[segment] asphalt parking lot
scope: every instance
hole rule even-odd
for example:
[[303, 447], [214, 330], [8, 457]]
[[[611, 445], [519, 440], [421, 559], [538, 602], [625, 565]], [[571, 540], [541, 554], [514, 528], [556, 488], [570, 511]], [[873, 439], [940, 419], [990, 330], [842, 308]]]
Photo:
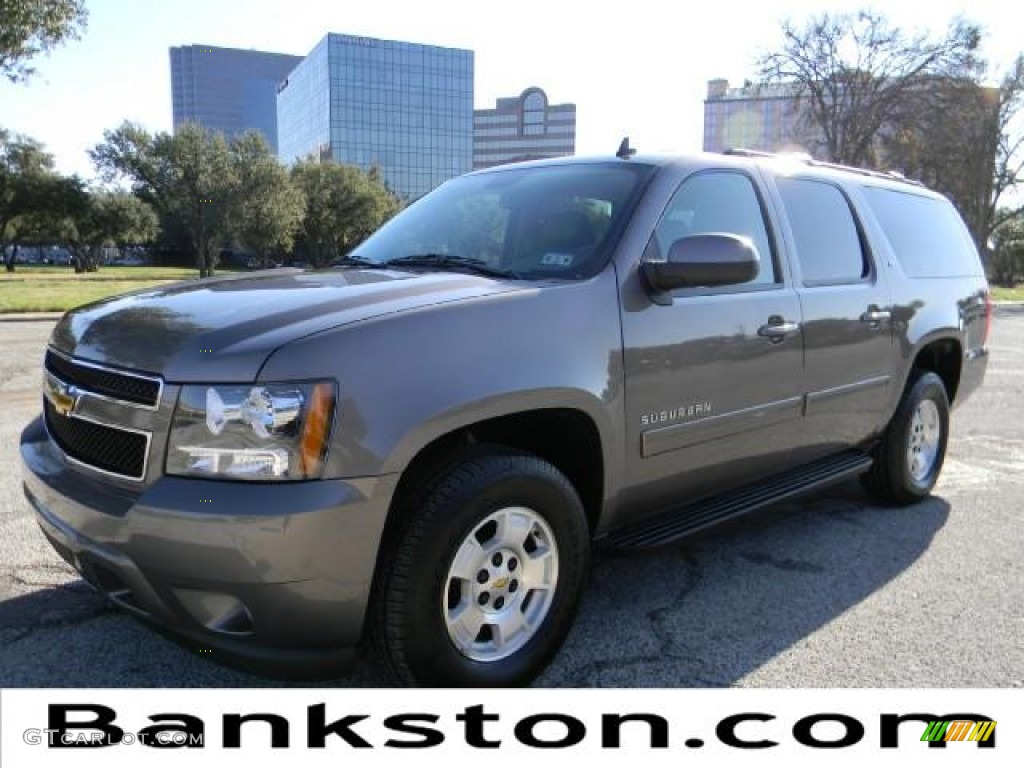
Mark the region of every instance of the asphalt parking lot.
[[[598, 559], [580, 616], [565, 648], [538, 683], [543, 686], [964, 687], [1024, 687], [1024, 521], [1024, 415], [1024, 309], [1000, 308], [994, 321], [991, 362], [984, 389], [954, 414], [952, 439], [944, 473], [934, 496], [910, 509], [888, 509], [870, 505], [854, 482], [793, 502], [681, 545], [639, 555], [608, 555]], [[56, 556], [39, 531], [21, 494], [17, 436], [39, 408], [39, 362], [52, 322], [0, 322], [0, 687], [257, 686], [282, 684], [227, 668], [181, 647], [109, 607]], [[348, 676], [325, 682], [333, 687], [387, 685], [381, 670], [367, 658]]]

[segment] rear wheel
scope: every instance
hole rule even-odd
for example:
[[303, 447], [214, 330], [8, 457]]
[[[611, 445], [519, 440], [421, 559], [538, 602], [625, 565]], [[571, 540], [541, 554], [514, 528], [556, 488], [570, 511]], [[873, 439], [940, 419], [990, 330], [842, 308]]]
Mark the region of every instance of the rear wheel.
[[882, 502], [899, 505], [910, 504], [928, 495], [934, 487], [942, 468], [948, 439], [949, 421], [949, 405], [944, 382], [934, 372], [918, 370], [914, 372], [901, 401], [877, 448], [873, 467], [863, 477], [863, 484], [870, 495]]
[[498, 449], [488, 449], [463, 459], [418, 493], [412, 494], [404, 515], [405, 525], [382, 565], [374, 606], [373, 633], [375, 643], [393, 672], [404, 682], [433, 686], [500, 686], [524, 684], [540, 673], [557, 651], [572, 624], [589, 565], [589, 532], [582, 505], [573, 486], [554, 466], [534, 456]]

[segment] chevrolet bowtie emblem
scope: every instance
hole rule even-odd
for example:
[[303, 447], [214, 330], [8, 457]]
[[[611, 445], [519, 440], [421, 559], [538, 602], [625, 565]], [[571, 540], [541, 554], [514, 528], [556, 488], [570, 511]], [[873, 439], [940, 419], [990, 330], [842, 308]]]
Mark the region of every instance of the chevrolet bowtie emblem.
[[74, 386], [64, 382], [47, 372], [44, 379], [44, 395], [58, 413], [62, 416], [67, 417], [73, 414], [79, 401], [80, 391]]
[[509, 581], [508, 577], [501, 577], [493, 583], [493, 589], [503, 589], [507, 585]]

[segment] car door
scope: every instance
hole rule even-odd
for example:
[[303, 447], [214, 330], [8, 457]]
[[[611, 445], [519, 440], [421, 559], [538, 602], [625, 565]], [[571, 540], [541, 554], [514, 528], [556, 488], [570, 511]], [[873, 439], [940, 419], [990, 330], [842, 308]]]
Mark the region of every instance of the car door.
[[643, 280], [638, 271], [623, 283], [622, 316], [626, 402], [627, 506], [651, 508], [717, 493], [770, 474], [789, 464], [789, 455], [800, 435], [803, 383], [799, 301], [780, 261], [759, 180], [742, 168], [693, 173], [679, 184], [659, 220], [644, 252], [644, 260], [663, 259], [673, 241], [691, 234], [724, 233], [750, 238], [760, 257], [759, 274], [749, 283], [713, 288], [687, 288], [661, 298], [635, 286]]
[[895, 353], [892, 334], [890, 290], [870, 248], [862, 226], [847, 195], [837, 183], [821, 178], [775, 177], [775, 184], [784, 214], [784, 229], [802, 310], [805, 357], [806, 407], [805, 420], [807, 457], [813, 457], [860, 444], [884, 428], [894, 383]]

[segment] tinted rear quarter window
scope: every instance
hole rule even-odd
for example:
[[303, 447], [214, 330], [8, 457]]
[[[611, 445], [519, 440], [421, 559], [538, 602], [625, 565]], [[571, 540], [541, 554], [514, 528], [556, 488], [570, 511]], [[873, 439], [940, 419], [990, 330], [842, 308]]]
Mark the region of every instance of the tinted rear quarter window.
[[947, 200], [878, 187], [865, 187], [865, 196], [869, 206], [882, 228], [898, 261], [907, 275], [914, 278], [973, 276], [982, 274], [982, 268], [972, 239], [954, 207]]
[[809, 286], [842, 284], [859, 282], [869, 274], [859, 232], [847, 199], [839, 189], [831, 184], [806, 179], [778, 178], [776, 182], [783, 202], [794, 240], [794, 246], [800, 265], [804, 284]]

